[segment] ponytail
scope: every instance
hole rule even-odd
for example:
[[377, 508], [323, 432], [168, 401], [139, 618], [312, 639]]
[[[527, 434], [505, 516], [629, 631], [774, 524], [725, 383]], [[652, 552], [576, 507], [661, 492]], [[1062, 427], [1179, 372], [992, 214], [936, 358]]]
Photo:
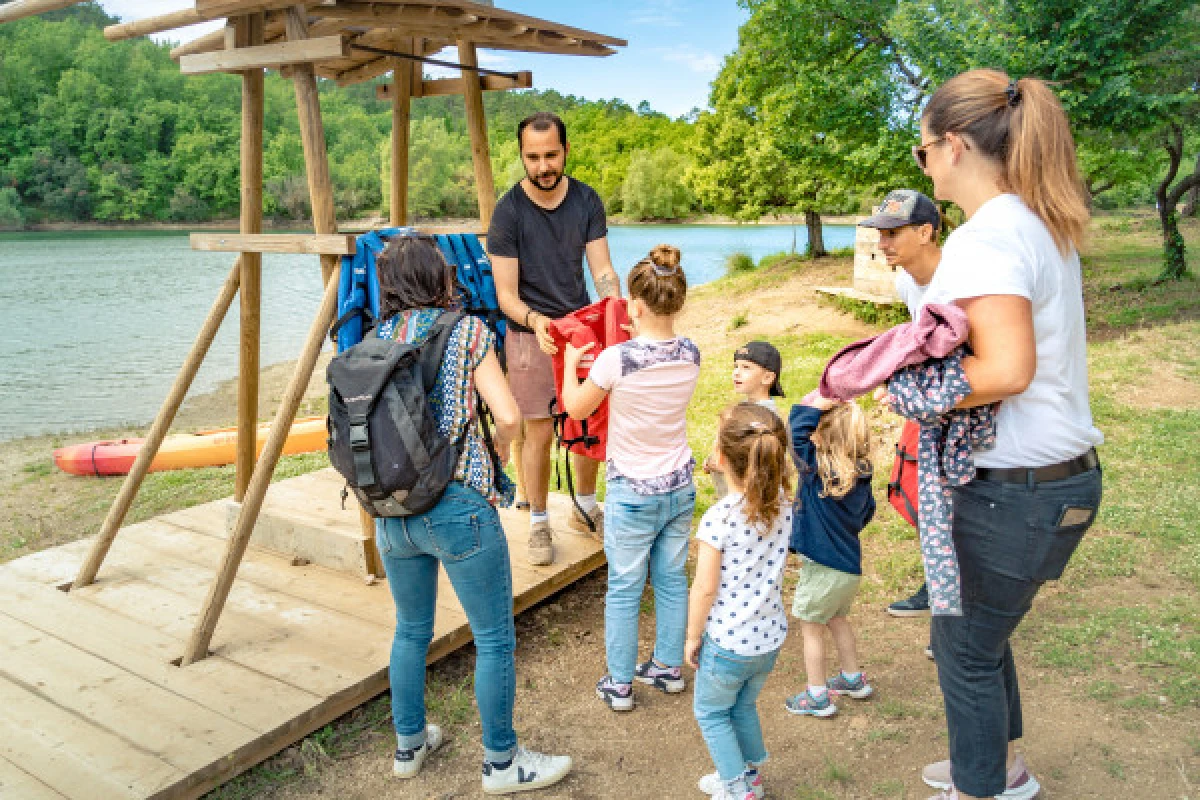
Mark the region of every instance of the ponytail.
[[732, 474], [743, 486], [745, 516], [750, 525], [761, 530], [765, 529], [778, 517], [783, 498], [792, 492], [791, 469], [786, 431], [781, 420], [774, 412], [754, 403], [743, 402], [731, 407], [722, 413], [718, 433], [718, 448]]
[[1080, 247], [1089, 217], [1087, 197], [1078, 170], [1075, 147], [1065, 110], [1045, 82], [1028, 77], [1012, 81], [1002, 71], [978, 69], [959, 74], [938, 88], [923, 111], [922, 120], [932, 135], [941, 136], [950, 131], [966, 135], [982, 154], [1002, 164], [1005, 188], [1017, 194], [1048, 228], [1060, 251], [1065, 254], [1073, 247]]

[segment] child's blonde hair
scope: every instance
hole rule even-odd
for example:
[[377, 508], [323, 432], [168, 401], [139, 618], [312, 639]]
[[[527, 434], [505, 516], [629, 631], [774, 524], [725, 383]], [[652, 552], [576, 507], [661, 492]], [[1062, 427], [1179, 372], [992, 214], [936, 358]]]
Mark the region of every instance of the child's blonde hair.
[[729, 407], [720, 414], [717, 447], [733, 477], [743, 486], [744, 500], [744, 513], [751, 526], [764, 529], [779, 515], [782, 495], [791, 496], [791, 466], [787, 433], [781, 420], [774, 412], [756, 403], [742, 402]]
[[652, 313], [663, 316], [669, 316], [678, 313], [683, 307], [687, 290], [687, 283], [681, 264], [681, 254], [679, 249], [671, 245], [661, 244], [653, 248], [649, 255], [637, 263], [629, 274], [627, 281], [630, 298], [641, 299]]
[[856, 402], [839, 403], [823, 414], [812, 439], [816, 455], [817, 471], [822, 484], [822, 496], [842, 498], [852, 490], [859, 478], [871, 476], [873, 471], [870, 455], [870, 429], [865, 415]]

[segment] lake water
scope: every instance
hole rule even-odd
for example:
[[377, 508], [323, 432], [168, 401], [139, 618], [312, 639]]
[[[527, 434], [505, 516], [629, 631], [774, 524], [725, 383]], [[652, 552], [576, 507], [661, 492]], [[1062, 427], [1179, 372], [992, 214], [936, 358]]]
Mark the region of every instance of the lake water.
[[[127, 424], [142, 425], [151, 422], [181, 365], [233, 261], [233, 254], [191, 251], [186, 233], [112, 233], [37, 233], [0, 235], [0, 441], [34, 434], [81, 431]], [[657, 243], [678, 245], [690, 283], [695, 286], [721, 276], [727, 255], [741, 250], [755, 257], [806, 246], [804, 226], [749, 225], [735, 226], [648, 225], [612, 227], [609, 235], [614, 264], [622, 276]], [[297, 358], [321, 295], [319, 262], [315, 256], [265, 255], [264, 259], [261, 362], [264, 366]], [[237, 374], [237, 300], [193, 385], [191, 393], [205, 392]], [[826, 226], [825, 239], [829, 248], [853, 245], [853, 226]]]

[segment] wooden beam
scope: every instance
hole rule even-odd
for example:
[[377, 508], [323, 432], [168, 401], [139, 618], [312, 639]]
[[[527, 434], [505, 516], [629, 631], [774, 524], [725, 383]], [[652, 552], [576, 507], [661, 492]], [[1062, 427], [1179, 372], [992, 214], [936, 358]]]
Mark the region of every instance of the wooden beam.
[[0, 6], [0, 23], [9, 22], [35, 15], [63, 9], [78, 4], [84, 0], [13, 0]]
[[190, 238], [192, 249], [203, 251], [306, 254], [336, 256], [354, 254], [356, 246], [355, 237], [351, 235], [335, 234], [207, 234], [193, 233]]
[[[256, 252], [244, 252], [242, 258], [240, 301], [238, 411], [238, 431], [235, 474], [234, 500], [241, 503], [252, 474], [256, 456], [260, 355], [262, 255]], [[264, 71], [256, 67], [242, 73], [242, 122], [240, 160], [240, 230], [242, 235], [258, 235], [262, 233], [263, 211], [263, 151], [265, 100]], [[236, 46], [257, 50], [263, 42], [265, 19], [261, 12], [237, 19], [235, 24]]]
[[116, 24], [105, 27], [103, 32], [106, 39], [110, 41], [118, 41], [208, 21], [213, 18], [203, 15], [195, 9], [191, 8], [153, 17]]
[[[312, 64], [305, 63], [293, 66], [293, 80], [313, 218], [314, 229], [317, 234], [333, 234], [337, 232], [337, 226], [331, 176], [315, 71]], [[285, 9], [285, 23], [288, 41], [298, 42], [308, 39], [307, 14], [303, 3]], [[338, 258], [333, 255], [322, 255], [321, 262], [323, 280], [327, 283], [338, 266]]]
[[[515, 79], [499, 75], [485, 75], [477, 77], [483, 91], [496, 91], [531, 88], [533, 84], [532, 71], [519, 71]], [[420, 97], [447, 95], [460, 95], [465, 92], [464, 81], [470, 79], [461, 77], [426, 80], [421, 81]], [[376, 87], [376, 97], [381, 100], [391, 100], [394, 84], [381, 84]]]
[[394, 89], [392, 100], [392, 128], [389, 208], [390, 225], [401, 226], [407, 223], [410, 134], [410, 112], [413, 62], [405, 59], [393, 59]]
[[317, 359], [337, 312], [338, 279], [336, 266], [328, 277], [321, 304], [306, 339], [294, 372], [287, 386], [249, 485], [234, 528], [229, 537], [220, 567], [182, 656], [181, 665], [186, 666], [207, 657], [209, 645], [249, 542], [259, 512], [297, 411], [313, 374]]
[[[476, 74], [464, 69], [461, 81], [463, 85], [467, 124], [470, 137], [480, 219], [483, 227], [488, 227], [496, 204], [493, 175], [482, 94], [481, 81], [475, 80]], [[477, 52], [473, 43], [465, 40], [458, 40], [459, 62], [465, 67], [473, 67], [478, 65]]]
[[353, 54], [345, 40], [340, 36], [328, 36], [323, 38], [283, 42], [184, 56], [179, 59], [180, 69], [183, 74], [201, 74], [219, 72], [238, 72], [251, 69], [276, 68], [283, 66], [351, 58]]
[[97, 573], [106, 556], [175, 417], [239, 288], [241, 272], [241, 255], [236, 260], [204, 322], [198, 335], [160, 409], [133, 464], [120, 489], [70, 589], [89, 585], [94, 582]]

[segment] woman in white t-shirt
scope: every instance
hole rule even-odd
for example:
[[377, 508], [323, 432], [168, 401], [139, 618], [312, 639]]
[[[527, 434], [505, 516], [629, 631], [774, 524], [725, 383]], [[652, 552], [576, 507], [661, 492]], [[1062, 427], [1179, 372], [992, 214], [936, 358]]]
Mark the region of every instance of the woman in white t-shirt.
[[1033, 798], [1040, 788], [1012, 746], [1022, 735], [1021, 704], [1009, 637], [1026, 614], [1044, 581], [1058, 579], [1085, 531], [1092, 524], [1101, 498], [1101, 473], [1094, 446], [1103, 442], [1089, 409], [1085, 323], [1078, 249], [1089, 217], [1068, 120], [1056, 97], [1042, 81], [1030, 77], [1014, 81], [995, 70], [974, 70], [955, 77], [937, 90], [924, 110], [915, 158], [932, 180], [937, 198], [955, 202], [968, 220], [949, 236], [924, 302], [955, 302], [968, 314], [970, 354], [963, 363], [972, 391], [959, 407], [998, 403], [996, 448], [975, 453], [976, 479], [955, 491], [953, 536], [962, 577], [964, 615], [933, 617], [933, 647], [947, 715], [950, 760], [925, 767], [924, 780], [942, 791], [937, 798]]

